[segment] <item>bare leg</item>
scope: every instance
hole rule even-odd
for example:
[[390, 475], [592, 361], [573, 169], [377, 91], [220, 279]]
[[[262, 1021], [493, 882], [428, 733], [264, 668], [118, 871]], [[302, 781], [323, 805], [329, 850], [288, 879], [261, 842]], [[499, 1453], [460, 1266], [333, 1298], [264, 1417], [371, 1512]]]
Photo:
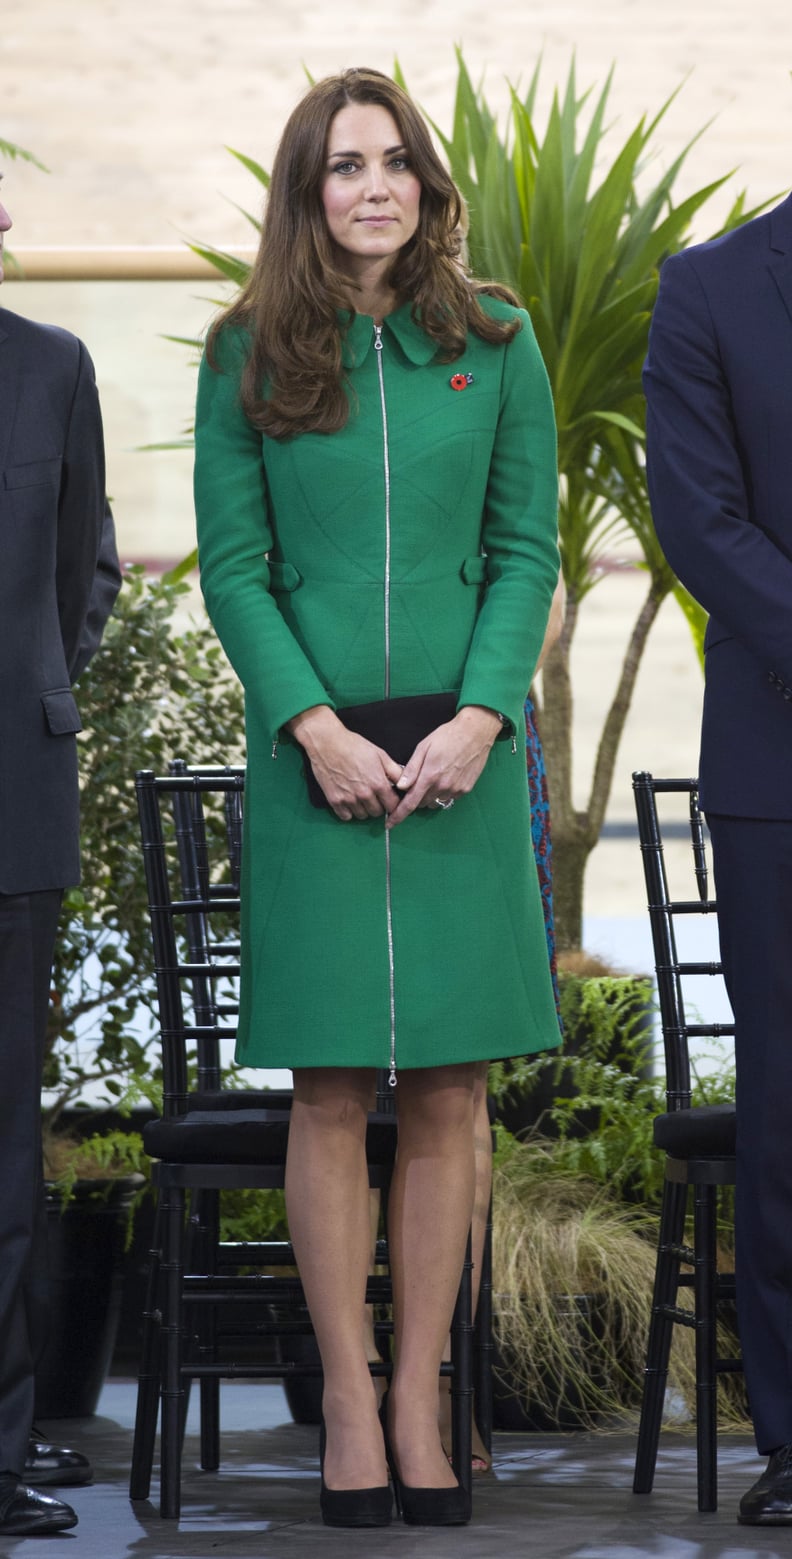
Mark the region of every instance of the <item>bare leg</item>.
[[401, 1072], [398, 1086], [399, 1144], [388, 1209], [388, 1233], [394, 1292], [395, 1364], [389, 1396], [389, 1429], [398, 1472], [405, 1485], [416, 1487], [454, 1487], [456, 1480], [441, 1445], [437, 1417], [438, 1374], [461, 1276], [474, 1199], [473, 1106], [474, 1064]]
[[286, 1200], [290, 1232], [324, 1370], [323, 1408], [327, 1432], [325, 1480], [329, 1489], [354, 1489], [381, 1486], [388, 1482], [383, 1442], [377, 1418], [377, 1403], [368, 1369], [362, 1319], [370, 1254], [369, 1186], [365, 1150], [366, 1123], [373, 1083], [371, 1071], [360, 1069], [296, 1069], [286, 1172]]
[[[472, 1311], [475, 1318], [478, 1302], [486, 1227], [492, 1184], [492, 1136], [487, 1105], [487, 1082], [489, 1061], [475, 1064], [473, 1116], [475, 1171], [475, 1196], [471, 1231], [472, 1277]], [[440, 1377], [439, 1418], [442, 1443], [447, 1455], [451, 1455], [450, 1377]], [[491, 1467], [491, 1461], [478, 1432], [474, 1418], [472, 1427], [474, 1472], [485, 1472]], [[444, 1348], [444, 1359], [450, 1359], [450, 1336]]]
[[[370, 1363], [382, 1363], [381, 1356], [376, 1340], [374, 1325], [374, 1306], [366, 1304], [363, 1313], [363, 1334], [366, 1357]], [[369, 1271], [373, 1273], [375, 1266], [376, 1244], [378, 1232], [381, 1201], [380, 1189], [371, 1188], [369, 1192], [370, 1236], [370, 1260]], [[385, 1376], [372, 1376], [376, 1396], [379, 1404], [386, 1389], [387, 1382]]]

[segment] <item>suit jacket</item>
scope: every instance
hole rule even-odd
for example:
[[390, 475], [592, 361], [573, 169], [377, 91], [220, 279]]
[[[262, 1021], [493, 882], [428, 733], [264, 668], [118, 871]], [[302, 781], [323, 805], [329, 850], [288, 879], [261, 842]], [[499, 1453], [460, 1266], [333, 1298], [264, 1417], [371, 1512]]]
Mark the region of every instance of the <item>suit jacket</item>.
[[700, 774], [703, 804], [712, 812], [761, 818], [792, 818], [792, 196], [777, 208], [718, 240], [686, 250], [663, 264], [644, 374], [647, 403], [647, 467], [653, 514], [661, 543], [677, 575], [711, 615], [706, 637], [706, 674]]
[[34, 323], [0, 308], [0, 893], [11, 894], [66, 887], [79, 880], [79, 810], [76, 739], [81, 724], [71, 685], [96, 648], [120, 584], [111, 513], [106, 503], [102, 426], [93, 366], [84, 345], [66, 331]]

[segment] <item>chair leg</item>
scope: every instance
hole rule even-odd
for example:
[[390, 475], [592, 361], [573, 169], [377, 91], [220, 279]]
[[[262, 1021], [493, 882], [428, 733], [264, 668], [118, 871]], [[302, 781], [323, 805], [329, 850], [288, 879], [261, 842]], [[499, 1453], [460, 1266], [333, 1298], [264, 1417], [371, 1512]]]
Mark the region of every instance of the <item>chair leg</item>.
[[161, 1205], [158, 1197], [149, 1261], [144, 1308], [135, 1423], [129, 1489], [130, 1500], [145, 1500], [149, 1497], [160, 1397], [161, 1373], [161, 1316], [159, 1292], [161, 1272]]
[[[187, 1272], [214, 1273], [217, 1268], [216, 1256], [219, 1233], [219, 1193], [215, 1190], [202, 1190], [194, 1193], [188, 1226], [185, 1265]], [[217, 1471], [220, 1465], [220, 1381], [214, 1377], [200, 1379], [200, 1464], [203, 1471]], [[195, 1336], [198, 1361], [205, 1360], [214, 1363], [217, 1357], [217, 1310], [212, 1304], [198, 1304], [195, 1324], [190, 1331]], [[185, 1396], [185, 1409], [189, 1398], [189, 1386]]]
[[695, 1255], [694, 1284], [696, 1316], [696, 1413], [698, 1510], [713, 1513], [717, 1507], [717, 1370], [716, 1241], [717, 1191], [714, 1185], [696, 1185], [694, 1205], [694, 1243]]
[[183, 1344], [183, 1295], [184, 1193], [180, 1188], [169, 1187], [163, 1198], [164, 1357], [163, 1362], [160, 1510], [162, 1518], [177, 1519], [180, 1513], [180, 1484], [184, 1393], [182, 1370]]
[[654, 1286], [634, 1474], [633, 1489], [634, 1493], [650, 1493], [653, 1486], [667, 1379], [669, 1357], [674, 1324], [668, 1312], [676, 1301], [679, 1279], [680, 1259], [675, 1250], [682, 1242], [687, 1201], [687, 1184], [666, 1181], [664, 1185]]
[[486, 1227], [482, 1259], [478, 1306], [474, 1323], [474, 1398], [476, 1423], [484, 1446], [488, 1454], [492, 1453], [493, 1389], [492, 1360], [493, 1356], [492, 1323], [492, 1205], [490, 1201]]
[[215, 1377], [203, 1378], [200, 1383], [200, 1464], [203, 1471], [217, 1471], [220, 1465], [219, 1444], [220, 1419], [219, 1414], [219, 1405], [220, 1383]]
[[460, 1486], [472, 1497], [472, 1422], [473, 1400], [472, 1363], [472, 1263], [470, 1237], [468, 1237], [465, 1260], [451, 1327], [451, 1360], [452, 1364], [451, 1387], [452, 1466]]

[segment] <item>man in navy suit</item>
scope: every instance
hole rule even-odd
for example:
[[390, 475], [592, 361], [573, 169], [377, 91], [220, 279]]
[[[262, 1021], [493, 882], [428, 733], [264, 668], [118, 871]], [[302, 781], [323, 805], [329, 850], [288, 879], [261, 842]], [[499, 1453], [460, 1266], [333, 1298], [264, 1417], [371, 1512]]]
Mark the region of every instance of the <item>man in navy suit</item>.
[[774, 210], [713, 242], [690, 248], [663, 264], [644, 377], [648, 405], [647, 464], [653, 514], [661, 542], [674, 571], [708, 612], [700, 783], [712, 839], [721, 949], [736, 1026], [737, 1106], [737, 1274], [739, 1327], [758, 1452], [769, 1456], [768, 1468], [740, 1502], [739, 1520], [745, 1524], [792, 1524], [792, 196]]
[[[112, 520], [105, 498], [102, 426], [92, 364], [82, 343], [65, 331], [38, 325], [0, 308], [0, 1535], [47, 1534], [75, 1526], [77, 1518], [71, 1506], [40, 1491], [35, 1485], [88, 1482], [91, 1468], [80, 1453], [45, 1443], [32, 1428], [35, 1362], [46, 1340], [46, 1315], [42, 1295], [46, 1234], [40, 1150], [41, 1082], [52, 958], [63, 889], [79, 880], [79, 809], [76, 736], [81, 724], [71, 685], [94, 653], [120, 584]], [[0, 204], [0, 281], [3, 236], [12, 223]]]

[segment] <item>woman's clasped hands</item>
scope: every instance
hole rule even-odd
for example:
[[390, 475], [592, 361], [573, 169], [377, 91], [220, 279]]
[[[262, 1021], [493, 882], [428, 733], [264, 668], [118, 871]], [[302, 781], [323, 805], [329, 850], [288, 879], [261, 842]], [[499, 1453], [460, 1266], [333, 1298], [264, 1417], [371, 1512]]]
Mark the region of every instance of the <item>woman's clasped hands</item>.
[[289, 720], [287, 729], [304, 748], [332, 811], [343, 822], [386, 816], [388, 829], [402, 822], [418, 808], [445, 807], [472, 790], [485, 765], [490, 750], [502, 726], [496, 711], [479, 705], [463, 706], [451, 721], [443, 724], [419, 742], [407, 764], [402, 767], [383, 749], [347, 729], [328, 705], [317, 705]]

